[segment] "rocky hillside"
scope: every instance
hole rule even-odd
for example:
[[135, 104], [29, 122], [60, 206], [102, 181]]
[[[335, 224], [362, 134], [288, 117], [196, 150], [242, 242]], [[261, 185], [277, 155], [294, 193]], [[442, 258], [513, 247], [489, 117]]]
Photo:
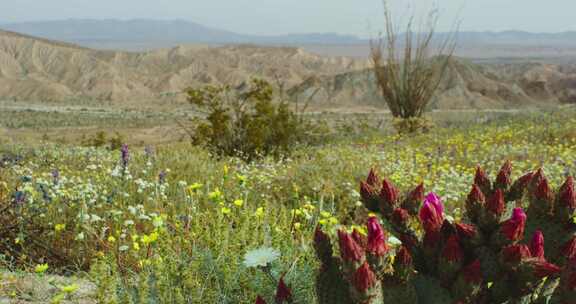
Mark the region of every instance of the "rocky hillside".
[[[262, 77], [282, 86], [294, 100], [310, 101], [318, 107], [381, 105], [379, 93], [367, 61], [341, 57], [324, 57], [308, 53], [298, 48], [280, 48], [243, 45], [216, 47], [179, 47], [147, 52], [128, 52], [95, 50], [8, 32], [0, 31], [0, 99], [9, 99], [29, 101], [84, 99], [99, 101], [146, 103], [159, 103], [184, 99], [182, 92], [185, 88], [209, 84], [225, 84], [238, 85], [255, 76]], [[464, 60], [454, 60], [449, 67], [449, 72], [433, 105], [436, 109], [521, 107], [528, 104], [544, 103], [576, 102], [576, 65], [556, 65], [539, 63], [489, 64], [476, 65]]]
[[[480, 109], [499, 108], [514, 108], [529, 105], [557, 103], [576, 103], [576, 65], [557, 65], [538, 63], [490, 64], [473, 64], [463, 59], [455, 59], [450, 63], [446, 77], [440, 86], [438, 94], [431, 106], [440, 109], [455, 109], [476, 108]], [[328, 76], [312, 76], [299, 85], [294, 87], [288, 92], [298, 100], [311, 100], [317, 103], [324, 102], [328, 105], [333, 104], [348, 104], [352, 101], [357, 104], [376, 105], [380, 103], [379, 92], [375, 81], [375, 77], [371, 70], [367, 69]]]
[[177, 47], [170, 49], [138, 53], [134, 52], [102, 51], [88, 49], [69, 44], [54, 42], [8, 32], [0, 31], [0, 97], [21, 100], [58, 100], [70, 98], [89, 98], [98, 100], [125, 101], [153, 101], [162, 98], [173, 98], [188, 87], [211, 83], [239, 84], [254, 76], [263, 77], [290, 86], [298, 84], [313, 75], [330, 75], [367, 67], [367, 63], [343, 57], [323, 57], [310, 54], [296, 48], [281, 48], [246, 46], [202, 47]]

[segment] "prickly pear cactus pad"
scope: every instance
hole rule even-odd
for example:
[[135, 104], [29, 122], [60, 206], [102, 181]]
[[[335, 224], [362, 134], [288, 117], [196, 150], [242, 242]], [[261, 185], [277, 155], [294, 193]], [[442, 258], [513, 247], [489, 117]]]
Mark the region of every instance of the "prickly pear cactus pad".
[[[493, 181], [482, 168], [478, 167], [468, 196], [463, 204], [465, 208], [463, 219], [457, 221], [447, 215], [441, 197], [432, 192], [425, 194], [423, 183], [403, 193], [388, 179], [379, 177], [375, 170], [371, 170], [366, 180], [360, 183], [360, 192], [363, 204], [371, 213], [366, 224], [366, 236], [357, 230], [347, 231], [341, 228], [337, 232], [339, 255], [333, 255], [329, 233], [318, 226], [315, 237], [315, 247], [321, 263], [317, 278], [318, 303], [416, 303], [448, 304], [453, 303], [576, 303], [576, 226], [574, 219], [576, 200], [573, 177], [569, 177], [556, 190], [551, 186], [542, 169], [522, 175], [514, 180], [512, 176], [512, 162], [505, 162]], [[389, 233], [401, 241], [399, 247], [387, 244]]]

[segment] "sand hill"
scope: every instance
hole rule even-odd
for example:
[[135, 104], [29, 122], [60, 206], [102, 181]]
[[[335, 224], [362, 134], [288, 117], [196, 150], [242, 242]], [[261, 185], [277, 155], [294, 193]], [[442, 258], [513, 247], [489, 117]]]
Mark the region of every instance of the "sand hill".
[[[475, 108], [479, 109], [502, 108], [519, 108], [529, 105], [554, 104], [561, 103], [576, 103], [576, 65], [558, 65], [539, 63], [487, 64], [474, 64], [464, 59], [458, 58], [450, 62], [447, 74], [440, 86], [437, 96], [430, 107], [441, 109], [460, 109]], [[328, 76], [312, 76], [299, 85], [290, 89], [290, 94], [296, 98], [302, 100], [310, 99], [319, 103], [324, 102], [328, 105], [333, 104], [345, 104], [353, 100], [357, 104], [377, 104], [381, 101], [374, 74], [369, 69]]]
[[[301, 49], [288, 47], [280, 48], [243, 45], [216, 47], [181, 47], [145, 52], [129, 52], [94, 50], [70, 44], [51, 41], [0, 30], [0, 98], [31, 101], [79, 99], [89, 99], [99, 101], [150, 103], [160, 103], [167, 100], [183, 100], [182, 91], [187, 88], [207, 84], [224, 84], [239, 85], [254, 76], [262, 77], [274, 83], [282, 83], [291, 97], [300, 100], [310, 100], [319, 106], [377, 104], [381, 100], [367, 61], [341, 57], [324, 57], [305, 52]], [[571, 65], [555, 65], [539, 63], [505, 64], [488, 64], [478, 65], [462, 60], [454, 60], [450, 66], [449, 73], [433, 106], [439, 108], [471, 108], [520, 107], [526, 104], [539, 103], [576, 102], [576, 67]]]
[[293, 86], [314, 75], [334, 74], [357, 69], [365, 68], [367, 63], [343, 57], [323, 57], [307, 53], [297, 48], [279, 48], [247, 46], [201, 47], [181, 47], [140, 53], [130, 52], [92, 50], [68, 44], [39, 39], [0, 30], [0, 97], [24, 100], [57, 100], [69, 98], [88, 98], [100, 100], [122, 101], [151, 101], [180, 94], [184, 88], [210, 83], [240, 84], [254, 75], [283, 83], [287, 86]]

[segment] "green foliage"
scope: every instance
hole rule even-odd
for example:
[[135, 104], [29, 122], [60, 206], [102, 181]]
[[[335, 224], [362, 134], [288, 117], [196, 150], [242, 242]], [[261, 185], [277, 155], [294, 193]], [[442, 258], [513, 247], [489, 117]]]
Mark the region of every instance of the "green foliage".
[[272, 155], [277, 157], [287, 154], [299, 143], [307, 142], [310, 131], [311, 124], [301, 114], [291, 110], [289, 105], [286, 101], [274, 102], [273, 87], [267, 81], [254, 79], [245, 89], [233, 89], [228, 86], [209, 86], [199, 89], [188, 89], [188, 100], [206, 115], [194, 128], [192, 134], [192, 143], [204, 145], [218, 155], [237, 156], [247, 160], [252, 160], [257, 157], [265, 155]]

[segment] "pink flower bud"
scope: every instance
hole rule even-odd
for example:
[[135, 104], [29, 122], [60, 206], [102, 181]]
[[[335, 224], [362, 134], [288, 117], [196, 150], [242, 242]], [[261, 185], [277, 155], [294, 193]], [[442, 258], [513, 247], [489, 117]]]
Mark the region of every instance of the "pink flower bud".
[[422, 183], [421, 183], [408, 194], [405, 200], [402, 205], [402, 208], [407, 210], [409, 213], [414, 215], [417, 214], [419, 208], [421, 203], [424, 199], [424, 187]]
[[526, 221], [526, 215], [521, 208], [515, 208], [513, 211], [512, 217], [501, 224], [500, 231], [507, 239], [513, 242], [523, 239], [524, 230]]
[[506, 263], [510, 263], [515, 264], [519, 263], [523, 260], [531, 257], [531, 254], [529, 248], [525, 245], [521, 244], [518, 244], [514, 245], [510, 245], [506, 247], [502, 250], [502, 257], [504, 262]]
[[481, 282], [483, 277], [482, 273], [481, 268], [480, 260], [476, 259], [475, 261], [468, 265], [463, 268], [462, 271], [465, 281], [469, 283], [477, 284]]
[[392, 214], [391, 219], [392, 224], [402, 227], [406, 226], [407, 223], [410, 217], [409, 212], [404, 209], [400, 208], [396, 208]]
[[426, 232], [434, 232], [439, 230], [442, 225], [443, 221], [443, 208], [439, 198], [434, 193], [430, 193], [426, 198], [423, 205], [420, 210], [419, 215], [420, 220]]
[[420, 183], [419, 185], [410, 192], [408, 196], [409, 200], [420, 202], [424, 200], [424, 187], [423, 183]]
[[513, 201], [521, 199], [525, 192], [526, 188], [532, 179], [534, 174], [530, 172], [517, 179], [511, 187], [507, 198], [509, 201]]
[[551, 191], [548, 182], [549, 181], [545, 178], [544, 177], [538, 185], [534, 194], [535, 198], [539, 200], [546, 201], [548, 202], [551, 201], [552, 197]]
[[447, 242], [442, 253], [442, 257], [448, 261], [457, 263], [460, 262], [463, 258], [463, 252], [459, 243], [458, 237], [455, 235], [453, 235], [449, 237]]
[[290, 289], [285, 283], [283, 279], [283, 277], [281, 277], [277, 286], [276, 295], [276, 302], [278, 303], [291, 302], [292, 294]]
[[459, 237], [463, 239], [470, 239], [474, 238], [477, 234], [477, 230], [474, 226], [462, 223], [455, 223], [454, 226]]
[[411, 255], [408, 249], [403, 245], [402, 245], [396, 254], [395, 259], [400, 265], [405, 265], [403, 266], [411, 265], [413, 260]]
[[370, 171], [366, 180], [366, 183], [370, 185], [371, 186], [377, 187], [380, 183], [380, 179], [374, 169], [373, 167]]
[[367, 251], [374, 256], [380, 257], [385, 255], [389, 249], [386, 243], [387, 238], [386, 235], [378, 221], [377, 217], [369, 217], [367, 225], [368, 234], [368, 238]]
[[541, 231], [537, 230], [533, 235], [530, 245], [530, 249], [532, 257], [537, 258], [543, 260], [545, 259], [544, 248], [544, 237]]
[[351, 235], [340, 229], [338, 232], [339, 243], [341, 256], [344, 261], [351, 261], [356, 262], [361, 261], [364, 257], [364, 250], [356, 242], [351, 236]]
[[496, 185], [500, 187], [501, 188], [507, 188], [511, 183], [511, 177], [510, 179], [512, 165], [510, 161], [506, 161], [502, 167], [501, 168], [497, 176], [496, 181]]
[[533, 267], [533, 272], [534, 276], [538, 278], [542, 278], [554, 275], [559, 273], [561, 270], [559, 267], [543, 260], [534, 260], [529, 262], [531, 267]]
[[388, 179], [384, 179], [382, 183], [382, 187], [381, 189], [380, 196], [384, 203], [389, 205], [390, 207], [394, 207], [399, 197], [398, 190]]
[[561, 187], [559, 193], [559, 202], [561, 206], [564, 206], [572, 210], [576, 209], [576, 193], [574, 189], [574, 181], [573, 177], [570, 176]]
[[474, 184], [478, 185], [482, 190], [485, 193], [489, 192], [491, 188], [491, 183], [488, 177], [483, 169], [479, 166], [478, 165], [475, 175], [474, 180]]
[[562, 256], [566, 258], [568, 261], [575, 260], [576, 262], [576, 236], [575, 234], [568, 242], [562, 246], [562, 251], [561, 249]]
[[534, 189], [538, 186], [545, 177], [544, 178], [544, 174], [542, 168], [539, 168], [533, 175], [530, 182], [530, 187]]
[[367, 262], [364, 262], [356, 271], [353, 276], [352, 282], [355, 288], [360, 292], [364, 292], [375, 285], [377, 281], [376, 276], [370, 268]]
[[376, 192], [373, 187], [369, 184], [363, 181], [361, 181], [360, 184], [360, 193], [362, 198], [365, 199], [371, 199], [372, 197]]
[[467, 201], [474, 204], [484, 204], [485, 202], [485, 197], [483, 193], [479, 187], [475, 184], [473, 184], [472, 188], [469, 194], [468, 193]]
[[488, 210], [494, 214], [499, 216], [500, 215], [504, 212], [505, 208], [505, 204], [503, 191], [501, 189], [497, 189], [493, 194], [488, 201], [486, 206]]
[[438, 214], [442, 214], [443, 216], [443, 205], [439, 196], [433, 192], [431, 192], [426, 196], [425, 201], [426, 201], [433, 205], [436, 210]]
[[255, 304], [266, 304], [266, 302], [261, 296], [257, 296]]

